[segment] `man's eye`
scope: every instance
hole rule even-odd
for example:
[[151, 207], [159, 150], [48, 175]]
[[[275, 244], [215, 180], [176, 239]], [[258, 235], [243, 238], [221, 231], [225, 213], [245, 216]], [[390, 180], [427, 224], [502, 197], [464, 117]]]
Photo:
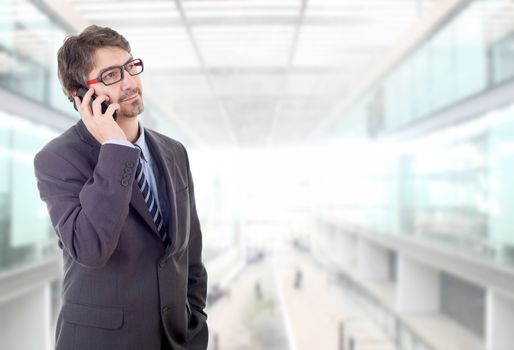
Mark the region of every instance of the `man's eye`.
[[103, 78], [107, 80], [111, 80], [118, 79], [119, 75], [119, 72], [117, 71], [108, 71], [110, 72], [106, 72], [103, 76]]

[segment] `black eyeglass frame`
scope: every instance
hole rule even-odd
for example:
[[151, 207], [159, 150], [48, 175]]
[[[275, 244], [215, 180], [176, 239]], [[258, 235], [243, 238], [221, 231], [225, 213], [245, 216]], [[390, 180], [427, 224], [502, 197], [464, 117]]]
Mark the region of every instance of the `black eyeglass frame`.
[[[144, 70], [144, 65], [142, 59], [138, 58], [136, 58], [124, 64], [125, 65], [111, 67], [107, 68], [100, 72], [98, 77], [94, 79], [87, 81], [87, 84], [90, 85], [96, 83], [102, 83], [106, 86], [114, 85], [115, 84], [123, 80], [124, 78], [124, 73], [126, 70], [129, 75], [133, 76], [141, 74]], [[108, 84], [107, 84], [103, 81], [102, 76], [105, 72], [112, 70], [113, 69], [119, 69], [121, 73], [120, 75], [120, 79], [118, 81]], [[127, 70], [126, 66], [134, 62], [137, 61], [135, 65], [140, 65], [141, 67], [141, 71], [137, 73], [133, 74], [132, 74]]]

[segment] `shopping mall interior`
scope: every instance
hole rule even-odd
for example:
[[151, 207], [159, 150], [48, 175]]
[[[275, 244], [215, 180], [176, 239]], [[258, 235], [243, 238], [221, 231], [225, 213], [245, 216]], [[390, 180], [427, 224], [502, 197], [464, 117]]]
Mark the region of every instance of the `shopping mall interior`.
[[202, 258], [208, 274], [206, 315], [209, 328], [208, 350], [514, 350], [514, 2], [509, 0], [4, 0], [0, 1], [0, 295], [0, 348], [7, 350], [49, 350], [55, 348], [56, 325], [62, 304], [63, 254], [58, 235], [39, 192], [34, 169], [34, 156], [48, 143], [82, 119], [63, 92], [58, 76], [57, 52], [66, 38], [93, 24], [114, 29], [129, 40], [133, 57], [143, 60], [144, 111], [137, 117], [142, 125], [182, 143], [188, 152], [203, 243]]

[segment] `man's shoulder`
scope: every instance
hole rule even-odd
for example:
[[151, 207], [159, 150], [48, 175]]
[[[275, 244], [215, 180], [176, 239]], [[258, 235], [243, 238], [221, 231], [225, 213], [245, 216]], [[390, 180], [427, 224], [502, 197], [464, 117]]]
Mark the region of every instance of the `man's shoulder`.
[[157, 139], [163, 144], [165, 145], [168, 150], [175, 152], [181, 153], [185, 153], [186, 151], [185, 146], [179, 141], [168, 136], [158, 132], [152, 129], [146, 128], [146, 129], [151, 135]]

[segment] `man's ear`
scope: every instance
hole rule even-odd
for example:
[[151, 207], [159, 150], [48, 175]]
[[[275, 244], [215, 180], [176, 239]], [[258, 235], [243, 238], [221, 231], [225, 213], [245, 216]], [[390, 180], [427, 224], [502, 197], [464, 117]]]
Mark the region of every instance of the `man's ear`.
[[74, 109], [78, 111], [74, 98], [75, 98], [76, 95], [77, 97], [77, 89], [74, 89], [70, 91], [70, 95], [69, 98], [70, 102], [72, 102]]

